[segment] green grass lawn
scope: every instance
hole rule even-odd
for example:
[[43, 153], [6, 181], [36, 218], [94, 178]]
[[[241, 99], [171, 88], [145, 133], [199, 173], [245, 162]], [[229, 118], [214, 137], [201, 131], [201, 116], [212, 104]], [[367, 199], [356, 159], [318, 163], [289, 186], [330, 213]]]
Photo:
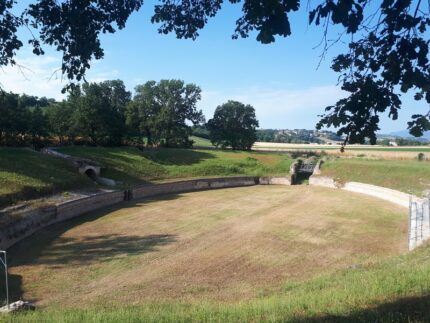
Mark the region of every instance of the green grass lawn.
[[212, 148], [214, 147], [209, 139], [204, 138], [195, 136], [191, 136], [190, 139], [194, 141], [194, 142], [193, 146], [196, 147], [200, 148], [205, 147], [203, 148], [212, 147]]
[[[134, 148], [128, 147], [105, 148], [99, 147], [66, 147], [58, 150], [71, 155], [93, 159], [106, 167], [102, 172], [103, 176], [121, 181], [126, 185], [131, 185], [151, 181], [185, 178], [217, 176], [236, 176], [247, 175], [254, 176], [274, 174], [287, 174], [292, 160], [288, 155], [277, 153], [242, 152], [213, 150], [171, 149], [159, 149], [140, 151]], [[79, 174], [76, 168], [63, 160], [24, 149], [12, 148], [0, 148], [0, 207], [24, 200], [73, 189], [94, 187], [94, 183], [85, 176]]]
[[[34, 312], [18, 314], [10, 317], [13, 322], [328, 322], [428, 322], [430, 318], [430, 246], [426, 245], [410, 253], [386, 252], [386, 248], [395, 248], [394, 243], [406, 242], [406, 211], [379, 200], [342, 191], [303, 186], [285, 188], [256, 186], [256, 187], [190, 193], [125, 204], [122, 209], [102, 211], [49, 228], [22, 242], [9, 251], [11, 281], [20, 284], [26, 300], [32, 295], [42, 306]], [[252, 286], [252, 297], [228, 299], [233, 294]], [[283, 275], [295, 271], [300, 277]], [[371, 246], [380, 250], [372, 255]], [[309, 277], [309, 270], [317, 273]], [[192, 211], [187, 205], [196, 205]], [[288, 229], [295, 229], [291, 236]], [[216, 298], [219, 293], [225, 298]]]
[[430, 189], [430, 162], [426, 161], [408, 160], [389, 160], [358, 158], [329, 158], [322, 166], [322, 175], [332, 177], [342, 182], [353, 181], [377, 185], [402, 191], [408, 193], [420, 195], [426, 190]]
[[0, 148], [0, 206], [5, 206], [24, 199], [35, 198], [43, 195], [56, 193], [64, 190], [68, 190], [83, 187], [92, 187], [93, 183], [85, 176], [80, 175], [74, 166], [63, 160], [31, 151], [26, 149]]
[[101, 306], [84, 309], [50, 309], [21, 314], [12, 317], [14, 322], [163, 322], [255, 322], [263, 321], [284, 322], [430, 322], [430, 246], [427, 245], [407, 254], [362, 267], [350, 268], [301, 283], [284, 284], [279, 294], [246, 302], [229, 304], [201, 302], [200, 304], [186, 304], [178, 302], [164, 303], [151, 302], [144, 305]]
[[76, 156], [88, 158], [100, 163], [107, 168], [102, 172], [103, 176], [132, 184], [144, 181], [151, 181], [184, 178], [219, 176], [239, 176], [243, 175], [256, 176], [274, 174], [288, 174], [292, 160], [288, 155], [279, 153], [253, 152], [230, 151], [195, 149], [157, 149], [140, 151], [136, 148], [124, 147], [105, 148], [101, 147], [65, 147], [58, 150], [64, 153]]

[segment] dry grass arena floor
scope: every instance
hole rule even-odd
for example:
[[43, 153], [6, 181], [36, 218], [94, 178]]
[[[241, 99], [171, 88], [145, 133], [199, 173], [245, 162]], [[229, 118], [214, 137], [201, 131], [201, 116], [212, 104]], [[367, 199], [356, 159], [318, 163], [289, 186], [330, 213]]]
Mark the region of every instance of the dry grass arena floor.
[[91, 305], [119, 304], [125, 302], [130, 305], [151, 302], [179, 300], [187, 302], [208, 301], [234, 302], [276, 294], [291, 283], [353, 266], [371, 263], [379, 259], [406, 252], [407, 243], [407, 210], [366, 196], [335, 190], [305, 186], [256, 186], [244, 188], [225, 189], [166, 196], [155, 199], [123, 204], [121, 209], [106, 210], [46, 228], [9, 250], [12, 291], [14, 296], [36, 301], [39, 305], [51, 307], [83, 307]]

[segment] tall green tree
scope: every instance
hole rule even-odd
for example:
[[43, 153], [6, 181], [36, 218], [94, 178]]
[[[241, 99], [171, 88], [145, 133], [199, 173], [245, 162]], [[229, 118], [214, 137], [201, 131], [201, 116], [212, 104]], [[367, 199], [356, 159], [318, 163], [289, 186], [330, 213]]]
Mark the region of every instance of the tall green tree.
[[26, 132], [27, 132], [29, 119], [28, 110], [23, 106], [19, 102], [19, 95], [11, 93], [0, 92], [0, 143], [9, 144], [13, 144], [20, 139], [22, 139]]
[[28, 126], [27, 133], [31, 136], [31, 140], [33, 144], [39, 144], [42, 138], [42, 137], [46, 137], [49, 135], [48, 128], [48, 122], [47, 118], [45, 114], [39, 106], [30, 110], [28, 116]]
[[46, 108], [46, 114], [48, 122], [49, 130], [54, 136], [58, 137], [60, 144], [64, 144], [66, 140], [71, 141], [75, 136], [73, 125], [73, 120], [74, 108], [68, 101], [64, 101], [59, 103], [54, 104]]
[[144, 84], [136, 87], [136, 93], [132, 103], [128, 107], [126, 120], [129, 127], [134, 128], [138, 128], [141, 134], [147, 138], [149, 144], [159, 144], [168, 147], [176, 146], [189, 147], [193, 143], [188, 139], [192, 132], [191, 128], [191, 124], [197, 125], [205, 121], [202, 112], [196, 108], [197, 103], [201, 98], [201, 89], [197, 86], [193, 84], [186, 84], [180, 80], [161, 80], [160, 82], [150, 81]]
[[85, 83], [82, 87], [82, 91], [76, 91], [69, 99], [70, 103], [74, 105], [76, 109], [72, 117], [75, 131], [80, 135], [88, 139], [93, 144], [120, 144], [122, 139], [125, 134], [125, 110], [131, 95], [126, 89], [122, 81], [117, 80], [115, 81], [107, 81], [99, 83]]
[[250, 105], [246, 105], [240, 102], [231, 100], [216, 108], [213, 118], [208, 121], [207, 126], [210, 132], [210, 138], [212, 143], [216, 146], [220, 146], [223, 148], [230, 147], [234, 150], [238, 149], [243, 150], [250, 150], [257, 139], [256, 129], [259, 125], [255, 113], [255, 109]]

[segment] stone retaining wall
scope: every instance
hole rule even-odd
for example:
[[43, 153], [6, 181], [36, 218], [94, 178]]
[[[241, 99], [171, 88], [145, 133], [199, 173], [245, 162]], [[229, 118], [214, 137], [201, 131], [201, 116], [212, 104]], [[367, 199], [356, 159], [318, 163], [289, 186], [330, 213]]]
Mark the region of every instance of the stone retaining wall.
[[331, 188], [338, 188], [334, 179], [329, 177], [323, 176], [314, 176], [312, 175], [309, 179], [309, 185], [319, 186]]
[[259, 182], [260, 185], [292, 185], [292, 177], [295, 175], [289, 175], [291, 176], [279, 177], [260, 177]]
[[13, 221], [3, 227], [0, 231], [0, 249], [4, 250], [23, 239], [29, 236], [35, 232], [48, 225], [55, 222], [57, 214], [57, 209], [55, 205], [35, 208], [30, 208], [2, 216], [8, 216], [13, 217]]
[[57, 214], [56, 218], [54, 222], [60, 222], [80, 215], [119, 203], [125, 200], [124, 197], [124, 191], [117, 191], [113, 192], [103, 193], [71, 201], [56, 205], [56, 210]]
[[368, 195], [385, 200], [403, 207], [409, 208], [409, 201], [410, 195], [399, 191], [383, 187], [367, 184], [355, 182], [348, 182], [341, 188], [344, 190]]
[[233, 187], [250, 186], [259, 184], [259, 179], [256, 177], [234, 177], [230, 178], [223, 178], [201, 179], [157, 184], [145, 185], [131, 189], [132, 198], [142, 198], [155, 196], [165, 194], [177, 193], [211, 189]]
[[4, 220], [8, 216], [10, 220], [0, 231], [0, 249], [6, 249], [44, 227], [59, 222], [97, 210], [110, 206], [118, 204], [126, 200], [158, 196], [158, 195], [179, 193], [211, 189], [234, 187], [240, 187], [251, 186], [260, 184], [286, 185], [290, 185], [289, 177], [228, 177], [226, 178], [217, 178], [190, 180], [166, 183], [146, 185], [136, 187], [130, 190], [109, 192], [95, 195], [61, 203], [54, 205], [48, 205], [40, 207], [30, 207], [23, 210], [18, 208], [14, 211], [1, 213]]
[[310, 185], [326, 187], [331, 188], [337, 188], [352, 192], [359, 193], [382, 199], [406, 208], [410, 207], [409, 206], [409, 199], [410, 195], [399, 191], [387, 188], [374, 185], [356, 182], [338, 183], [333, 178], [324, 176], [314, 176], [314, 175], [309, 178], [309, 183]]

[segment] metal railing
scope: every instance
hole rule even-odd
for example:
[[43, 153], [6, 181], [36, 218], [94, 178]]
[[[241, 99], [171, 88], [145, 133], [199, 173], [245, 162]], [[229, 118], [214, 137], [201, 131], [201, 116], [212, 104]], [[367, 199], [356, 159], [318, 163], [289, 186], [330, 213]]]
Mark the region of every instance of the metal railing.
[[409, 249], [411, 250], [423, 243], [426, 240], [430, 238], [430, 198], [428, 197], [424, 199], [414, 199], [411, 195], [409, 206]]

